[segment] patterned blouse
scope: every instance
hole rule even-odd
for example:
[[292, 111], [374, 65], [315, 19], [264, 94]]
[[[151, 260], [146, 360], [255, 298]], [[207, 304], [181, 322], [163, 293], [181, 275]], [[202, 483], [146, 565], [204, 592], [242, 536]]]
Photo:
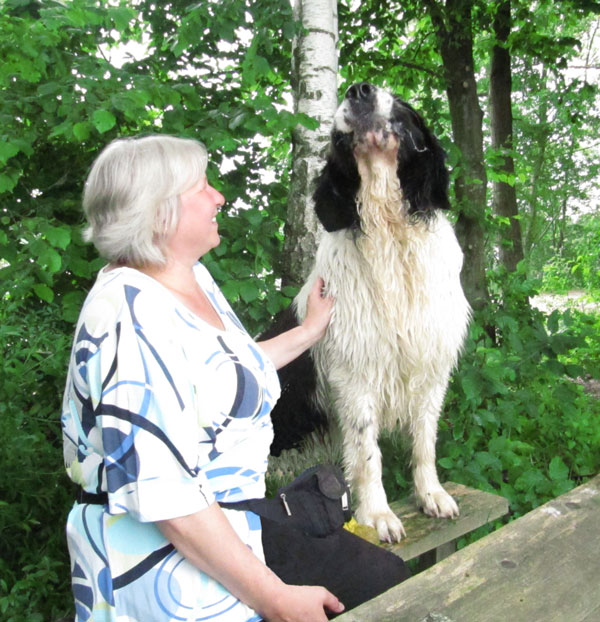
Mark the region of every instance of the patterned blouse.
[[[66, 468], [71, 479], [89, 493], [108, 492], [108, 505], [75, 504], [68, 517], [67, 530], [77, 622], [146, 622], [215, 620], [219, 622], [247, 622], [261, 619], [258, 615], [191, 564], [165, 539], [154, 522], [195, 513], [216, 501], [235, 501], [265, 496], [264, 477], [272, 435], [270, 412], [280, 394], [279, 382], [272, 362], [245, 331], [207, 270], [200, 263], [195, 266], [196, 278], [222, 320], [226, 330], [218, 330], [194, 314], [157, 281], [130, 267], [101, 271], [83, 307], [76, 330], [63, 404], [62, 422]], [[260, 520], [250, 512], [224, 511], [240, 538], [263, 560]]]

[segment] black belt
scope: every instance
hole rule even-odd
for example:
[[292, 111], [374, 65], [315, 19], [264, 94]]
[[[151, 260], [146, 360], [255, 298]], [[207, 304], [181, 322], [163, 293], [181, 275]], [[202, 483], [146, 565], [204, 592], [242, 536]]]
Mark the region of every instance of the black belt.
[[104, 505], [108, 504], [108, 494], [105, 492], [95, 493], [91, 493], [79, 488], [77, 495], [77, 502], [81, 504], [89, 504]]

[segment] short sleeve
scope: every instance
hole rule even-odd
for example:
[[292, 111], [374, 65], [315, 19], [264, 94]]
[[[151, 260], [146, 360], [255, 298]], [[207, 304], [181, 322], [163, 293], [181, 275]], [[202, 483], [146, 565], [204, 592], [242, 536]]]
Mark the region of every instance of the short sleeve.
[[174, 327], [175, 320], [172, 308], [134, 286], [122, 285], [118, 311], [106, 297], [87, 310], [76, 344], [82, 350], [93, 344], [92, 352], [87, 351], [85, 364], [78, 370], [90, 393], [82, 398], [82, 418], [90, 410], [100, 431], [103, 459], [99, 468], [103, 470], [100, 480], [108, 493], [110, 514], [129, 513], [139, 521], [156, 521], [190, 514], [209, 506], [215, 500], [209, 484], [198, 463], [198, 415], [185, 354]]

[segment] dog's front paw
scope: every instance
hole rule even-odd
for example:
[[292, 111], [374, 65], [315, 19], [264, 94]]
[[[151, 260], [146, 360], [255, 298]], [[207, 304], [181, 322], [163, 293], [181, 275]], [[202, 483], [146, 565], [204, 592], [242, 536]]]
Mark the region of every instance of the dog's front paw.
[[370, 511], [359, 506], [356, 513], [356, 519], [358, 523], [364, 524], [375, 528], [378, 534], [379, 539], [384, 542], [399, 542], [401, 538], [406, 536], [404, 528], [400, 519], [387, 507], [380, 511]]
[[423, 494], [418, 494], [419, 501], [425, 514], [432, 517], [441, 518], [456, 518], [459, 514], [458, 506], [453, 498], [441, 487], [438, 489], [428, 491]]

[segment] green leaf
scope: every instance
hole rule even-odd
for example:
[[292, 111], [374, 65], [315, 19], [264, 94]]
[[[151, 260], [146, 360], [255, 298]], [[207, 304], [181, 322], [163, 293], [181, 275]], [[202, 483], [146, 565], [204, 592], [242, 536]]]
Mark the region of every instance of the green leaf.
[[536, 469], [530, 468], [525, 471], [515, 482], [515, 488], [518, 490], [537, 490], [541, 487], [543, 487], [547, 480], [546, 479], [542, 472]]
[[240, 284], [240, 294], [243, 300], [247, 303], [253, 302], [255, 300], [259, 297], [260, 291], [255, 281], [242, 281]]
[[108, 131], [114, 127], [116, 123], [116, 119], [114, 115], [109, 111], [100, 109], [95, 111], [92, 116], [93, 123], [96, 128], [100, 133], [104, 133]]
[[238, 299], [239, 295], [239, 291], [240, 287], [238, 282], [233, 280], [228, 280], [221, 284], [221, 290], [229, 302], [234, 302]]
[[549, 467], [549, 475], [552, 480], [555, 481], [565, 480], [568, 479], [569, 473], [569, 469], [564, 463], [560, 456], [555, 456], [551, 461]]
[[71, 232], [70, 228], [64, 227], [60, 227], [48, 226], [44, 232], [46, 238], [53, 246], [65, 250], [71, 242]]
[[481, 390], [480, 378], [473, 374], [467, 373], [461, 378], [461, 385], [465, 394], [466, 398], [470, 401], [479, 401], [479, 394]]
[[116, 27], [118, 31], [122, 32], [126, 31], [131, 21], [136, 19], [136, 12], [131, 8], [122, 6], [112, 8], [110, 14], [114, 21]]
[[454, 465], [454, 463], [452, 459], [448, 457], [443, 457], [445, 458], [440, 458], [438, 461], [439, 466], [446, 469], [451, 469]]
[[3, 164], [7, 162], [9, 158], [13, 157], [15, 155], [19, 152], [19, 148], [11, 142], [5, 141], [0, 138], [0, 163]]
[[62, 299], [62, 316], [64, 320], [70, 323], [75, 323], [77, 320], [80, 312], [84, 297], [84, 293], [79, 291], [67, 293]]
[[37, 296], [44, 301], [50, 303], [54, 300], [54, 293], [51, 288], [44, 284], [38, 283], [33, 286], [33, 289]]
[[270, 67], [268, 61], [263, 57], [257, 54], [254, 59], [254, 69], [257, 76], [266, 76], [270, 71]]
[[62, 260], [60, 255], [53, 247], [47, 246], [40, 254], [37, 261], [41, 265], [46, 268], [49, 273], [54, 274], [60, 270], [62, 264]]
[[15, 170], [10, 171], [6, 171], [0, 174], [0, 193], [14, 190], [13, 189], [17, 184], [19, 177], [19, 172]]
[[286, 296], [290, 298], [294, 298], [298, 292], [299, 288], [295, 286], [284, 286], [282, 289], [283, 294]]
[[81, 143], [89, 138], [91, 131], [91, 126], [89, 122], [85, 121], [86, 122], [79, 122], [73, 125], [73, 134]]

